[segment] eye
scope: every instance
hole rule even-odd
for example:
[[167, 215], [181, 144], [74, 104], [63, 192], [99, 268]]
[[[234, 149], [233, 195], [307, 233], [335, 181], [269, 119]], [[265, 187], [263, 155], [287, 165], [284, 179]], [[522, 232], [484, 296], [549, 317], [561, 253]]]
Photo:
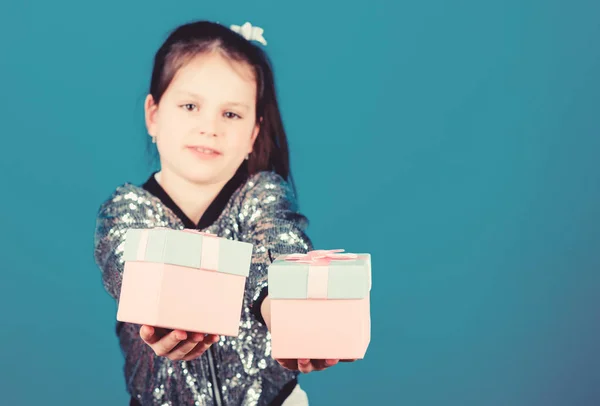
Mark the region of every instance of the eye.
[[182, 107], [188, 111], [193, 111], [195, 110], [197, 106], [196, 105], [191, 103], [188, 103], [181, 106], [179, 107]]
[[225, 112], [225, 117], [231, 119], [237, 119], [241, 118], [238, 114], [231, 112]]

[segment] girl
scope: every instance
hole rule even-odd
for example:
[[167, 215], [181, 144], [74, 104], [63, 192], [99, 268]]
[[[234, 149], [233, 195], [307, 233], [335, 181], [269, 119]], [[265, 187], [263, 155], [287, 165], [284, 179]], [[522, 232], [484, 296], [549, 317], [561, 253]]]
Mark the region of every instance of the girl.
[[[270, 356], [270, 306], [267, 283], [267, 269], [273, 258], [286, 253], [305, 253], [313, 248], [305, 232], [308, 220], [298, 212], [290, 174], [287, 140], [277, 102], [273, 74], [268, 59], [261, 49], [240, 34], [218, 24], [202, 21], [184, 25], [174, 30], [156, 53], [149, 91], [144, 105], [147, 130], [158, 151], [161, 170], [153, 173], [141, 187], [128, 183], [118, 187], [99, 208], [95, 238], [95, 261], [101, 269], [104, 287], [118, 301], [122, 281], [124, 237], [128, 228], [170, 227], [175, 229], [194, 228], [254, 245], [252, 264], [246, 287], [239, 337], [231, 338], [119, 322], [116, 329], [125, 358], [125, 378], [132, 405], [308, 405], [307, 397], [297, 383], [298, 373], [320, 370], [335, 364], [338, 360], [273, 360]], [[310, 341], [319, 337], [305, 337]]]

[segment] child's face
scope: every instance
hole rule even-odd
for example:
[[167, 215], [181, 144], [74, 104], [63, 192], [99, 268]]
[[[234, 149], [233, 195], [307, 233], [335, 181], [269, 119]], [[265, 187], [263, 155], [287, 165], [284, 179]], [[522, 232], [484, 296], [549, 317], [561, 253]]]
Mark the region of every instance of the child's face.
[[259, 129], [256, 119], [256, 83], [250, 66], [228, 60], [216, 52], [194, 58], [191, 62], [179, 69], [157, 106], [150, 95], [146, 99], [146, 122], [149, 134], [156, 137], [162, 171], [168, 171], [191, 182], [202, 184], [220, 182], [225, 182], [230, 179], [245, 158], [251, 151]]

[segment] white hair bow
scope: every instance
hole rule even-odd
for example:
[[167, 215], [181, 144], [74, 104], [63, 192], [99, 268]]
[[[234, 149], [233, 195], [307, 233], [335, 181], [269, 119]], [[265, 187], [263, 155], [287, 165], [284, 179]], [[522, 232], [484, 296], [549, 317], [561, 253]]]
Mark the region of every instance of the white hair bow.
[[230, 26], [231, 30], [241, 35], [245, 38], [250, 41], [256, 41], [266, 46], [267, 42], [263, 36], [264, 31], [261, 27], [253, 26], [247, 21], [243, 26], [233, 25]]

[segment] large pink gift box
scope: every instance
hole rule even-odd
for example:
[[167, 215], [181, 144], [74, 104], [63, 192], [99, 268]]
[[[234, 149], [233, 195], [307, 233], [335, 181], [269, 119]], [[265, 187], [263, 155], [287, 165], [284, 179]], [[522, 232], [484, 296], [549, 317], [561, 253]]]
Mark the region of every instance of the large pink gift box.
[[370, 254], [341, 254], [342, 250], [318, 250], [303, 254], [294, 254], [277, 257], [270, 266], [268, 272], [269, 295], [271, 302], [271, 325], [272, 357], [278, 359], [361, 359], [365, 356], [370, 340], [370, 315], [371, 259]]
[[127, 231], [124, 252], [124, 270], [117, 315], [119, 321], [194, 332], [232, 336], [238, 336], [245, 284], [249, 271], [253, 246], [251, 244], [220, 238], [215, 235], [188, 229], [180, 230], [164, 228], [148, 229], [131, 229]]

